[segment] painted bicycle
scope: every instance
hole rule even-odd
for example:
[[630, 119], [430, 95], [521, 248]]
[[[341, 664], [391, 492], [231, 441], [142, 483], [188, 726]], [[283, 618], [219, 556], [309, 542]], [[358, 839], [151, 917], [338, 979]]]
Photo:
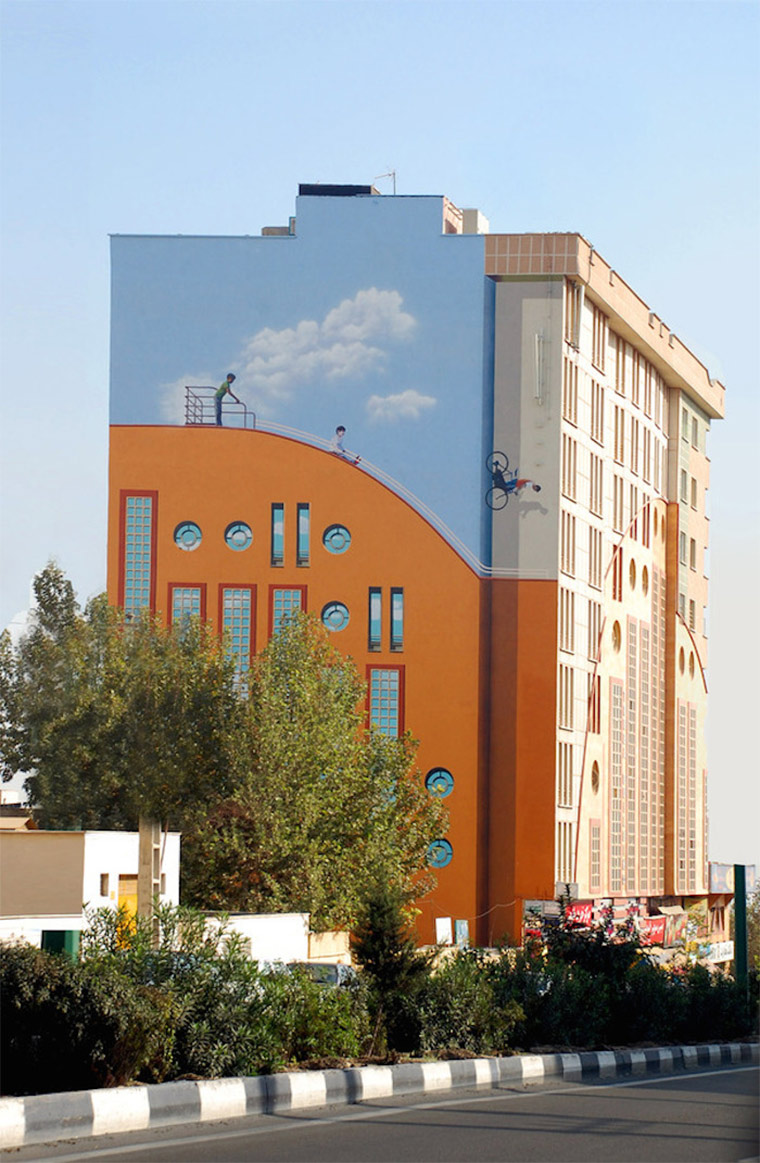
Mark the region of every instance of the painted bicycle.
[[510, 472], [509, 467], [509, 460], [506, 454], [501, 451], [495, 450], [486, 459], [486, 467], [491, 476], [492, 483], [485, 495], [486, 504], [493, 510], [503, 509], [508, 503], [510, 496], [518, 496], [529, 486], [536, 492], [541, 492], [541, 486], [527, 478], [519, 478], [517, 469]]

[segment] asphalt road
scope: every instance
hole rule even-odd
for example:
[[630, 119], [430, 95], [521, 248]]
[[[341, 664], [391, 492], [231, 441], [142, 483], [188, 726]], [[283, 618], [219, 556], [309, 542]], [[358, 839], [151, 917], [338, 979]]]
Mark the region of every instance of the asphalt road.
[[71, 1163], [112, 1160], [116, 1163], [349, 1163], [486, 1163], [627, 1163], [714, 1163], [760, 1159], [758, 1120], [758, 1068], [738, 1067], [615, 1083], [563, 1084], [450, 1092], [438, 1099], [378, 1100], [361, 1105], [160, 1130], [17, 1150], [2, 1156], [17, 1163], [35, 1159]]

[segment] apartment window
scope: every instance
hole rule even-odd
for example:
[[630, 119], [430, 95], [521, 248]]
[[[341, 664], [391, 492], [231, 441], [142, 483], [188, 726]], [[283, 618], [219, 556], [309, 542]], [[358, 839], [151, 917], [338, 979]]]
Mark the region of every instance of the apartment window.
[[574, 724], [574, 671], [572, 667], [561, 664], [559, 668], [559, 728], [572, 729]]
[[692, 417], [691, 440], [692, 445], [695, 449], [699, 449], [699, 425], [696, 417]]
[[688, 622], [689, 628], [694, 632], [696, 628], [696, 609], [694, 600], [689, 600], [689, 617]]
[[309, 564], [310, 552], [310, 507], [308, 503], [297, 504], [297, 553], [296, 562], [297, 566], [306, 566]]
[[616, 532], [621, 533], [624, 531], [624, 480], [620, 477], [614, 474], [613, 479], [613, 527]]
[[576, 500], [577, 456], [577, 442], [568, 435], [563, 434], [562, 439], [562, 493], [571, 500]]
[[558, 821], [557, 829], [556, 878], [558, 882], [565, 883], [571, 882], [573, 878], [573, 823], [568, 821]]
[[689, 414], [687, 408], [682, 408], [681, 425], [681, 430], [682, 440], [688, 441], [689, 437]]
[[623, 593], [623, 555], [621, 547], [617, 547], [613, 550], [612, 563], [612, 594], [613, 600], [622, 601]]
[[368, 650], [377, 651], [381, 650], [382, 630], [382, 588], [370, 587], [368, 598]]
[[689, 563], [691, 570], [696, 570], [697, 566], [697, 555], [696, 540], [693, 538], [690, 539], [689, 554]]
[[653, 484], [657, 492], [661, 493], [661, 446], [659, 440], [655, 439], [654, 444], [654, 465]]
[[561, 517], [561, 531], [560, 564], [561, 571], [571, 576], [575, 576], [576, 516], [562, 510]]
[[599, 656], [599, 646], [601, 631], [601, 624], [602, 608], [600, 603], [592, 599], [588, 599], [588, 645], [587, 652], [589, 660], [593, 661], [597, 661]]
[[592, 379], [591, 384], [591, 436], [593, 440], [600, 444], [604, 445], [604, 388], [602, 383]]
[[602, 531], [593, 527], [589, 527], [589, 585], [600, 590], [602, 587]]
[[151, 610], [155, 609], [155, 540], [157, 501], [157, 492], [131, 494], [121, 492], [120, 533], [120, 582], [119, 603], [124, 610], [127, 620], [146, 608]]
[[642, 434], [642, 476], [645, 482], [651, 483], [651, 461], [652, 435], [650, 430], [644, 428]]
[[578, 385], [578, 365], [565, 356], [564, 363], [562, 409], [563, 417], [573, 425], [577, 425]]
[[270, 558], [272, 566], [282, 566], [284, 561], [284, 505], [280, 503], [273, 503], [271, 507], [271, 553]]
[[635, 475], [639, 475], [639, 453], [640, 425], [638, 419], [632, 418], [631, 421], [631, 470]]
[[368, 683], [369, 715], [370, 723], [386, 736], [397, 737], [403, 732], [403, 669], [398, 667], [390, 668], [368, 667]]
[[625, 396], [626, 392], [625, 371], [626, 344], [621, 337], [615, 335], [615, 389], [618, 394]]
[[221, 587], [220, 595], [221, 615], [220, 621], [230, 655], [234, 661], [236, 680], [239, 684], [249, 670], [253, 649], [253, 627], [252, 618], [254, 606], [253, 601], [254, 588], [250, 586]]
[[688, 489], [688, 475], [685, 470], [681, 470], [680, 477], [680, 498], [683, 503], [688, 503], [689, 496]]
[[573, 743], [561, 742], [558, 745], [557, 779], [557, 802], [560, 807], [573, 807]]
[[173, 625], [180, 625], [187, 622], [191, 617], [205, 618], [205, 586], [188, 586], [169, 583], [169, 600], [170, 620]]
[[108, 897], [109, 893], [109, 873], [104, 874], [100, 874], [100, 897]]
[[655, 373], [653, 367], [647, 361], [645, 365], [644, 384], [644, 412], [647, 417], [652, 417], [653, 382]]
[[633, 405], [638, 408], [640, 401], [640, 385], [641, 379], [642, 357], [638, 352], [634, 351], [632, 358], [632, 369], [631, 400]]
[[603, 515], [603, 459], [590, 452], [590, 472], [589, 477], [590, 483], [589, 506], [591, 512], [600, 517]]
[[642, 545], [649, 549], [651, 542], [651, 504], [649, 500], [645, 499], [643, 504], [641, 513], [642, 519]]
[[638, 540], [638, 489], [631, 484], [629, 489], [630, 503], [631, 536], [634, 540]]
[[696, 510], [697, 506], [697, 492], [698, 492], [696, 479], [692, 477], [691, 480], [691, 507]]
[[561, 650], [574, 652], [575, 604], [575, 593], [560, 586], [559, 595], [559, 622], [560, 630], [559, 637]]
[[391, 624], [390, 647], [391, 651], [402, 651], [404, 646], [404, 592], [402, 588], [391, 588]]
[[682, 565], [686, 565], [687, 561], [687, 537], [685, 532], [681, 532], [679, 536], [679, 560]]
[[590, 860], [589, 887], [591, 891], [600, 891], [601, 887], [601, 827], [599, 823], [592, 821], [590, 824]]
[[679, 593], [678, 600], [678, 612], [681, 617], [685, 622], [685, 617], [686, 599], [684, 593]]
[[607, 341], [608, 320], [604, 313], [593, 305], [592, 336], [592, 364], [604, 373]]
[[616, 462], [622, 465], [624, 461], [625, 437], [625, 413], [622, 406], [615, 406], [614, 413], [614, 458]]
[[589, 733], [594, 734], [599, 734], [601, 730], [600, 683], [600, 676], [591, 674], [588, 677], [588, 716], [587, 720]]
[[575, 348], [579, 347], [581, 313], [582, 305], [582, 286], [570, 280], [565, 281], [565, 340]]
[[306, 610], [306, 586], [287, 588], [282, 588], [270, 586], [270, 633], [277, 633], [286, 621], [300, 610]]

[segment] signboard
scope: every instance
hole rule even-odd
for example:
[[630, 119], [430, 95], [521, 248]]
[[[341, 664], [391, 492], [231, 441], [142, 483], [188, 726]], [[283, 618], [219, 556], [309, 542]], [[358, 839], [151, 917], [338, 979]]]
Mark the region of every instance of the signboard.
[[592, 902], [574, 902], [567, 907], [565, 913], [565, 920], [580, 927], [590, 927], [592, 923], [593, 911], [593, 906]]
[[724, 962], [734, 960], [734, 941], [725, 941], [723, 942], [717, 942], [709, 945], [707, 954], [708, 958], [711, 962]]
[[639, 934], [643, 945], [663, 945], [665, 942], [667, 917], [663, 916], [655, 916], [651, 917], [638, 917]]

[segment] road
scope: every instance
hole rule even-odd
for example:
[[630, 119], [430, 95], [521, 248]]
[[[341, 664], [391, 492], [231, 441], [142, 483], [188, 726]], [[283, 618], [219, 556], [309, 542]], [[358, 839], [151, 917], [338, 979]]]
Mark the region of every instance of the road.
[[716, 1163], [758, 1160], [758, 1068], [739, 1067], [612, 1083], [564, 1084], [450, 1092], [438, 1099], [378, 1100], [366, 1104], [279, 1116], [270, 1116], [62, 1143], [52, 1147], [23, 1148], [7, 1155], [16, 1163], [32, 1160], [54, 1160], [58, 1163], [93, 1163], [97, 1160], [131, 1163], [400, 1163], [487, 1163], [628, 1163]]

